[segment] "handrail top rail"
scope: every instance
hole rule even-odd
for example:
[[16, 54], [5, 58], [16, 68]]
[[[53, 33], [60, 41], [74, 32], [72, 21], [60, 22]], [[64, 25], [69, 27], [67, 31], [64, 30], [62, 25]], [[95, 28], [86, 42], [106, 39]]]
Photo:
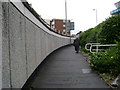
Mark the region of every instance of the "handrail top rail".
[[[105, 47], [108, 46], [106, 47], [111, 46], [117, 46], [117, 44], [106, 44], [94, 43], [88, 43], [85, 45], [85, 49], [91, 52], [92, 53], [96, 53], [92, 51], [92, 47], [97, 47], [97, 48], [97, 49], [93, 49], [97, 52], [99, 51], [97, 50], [102, 50], [98, 48], [98, 47], [103, 46], [101, 47]], [[90, 45], [89, 48], [86, 46]]]

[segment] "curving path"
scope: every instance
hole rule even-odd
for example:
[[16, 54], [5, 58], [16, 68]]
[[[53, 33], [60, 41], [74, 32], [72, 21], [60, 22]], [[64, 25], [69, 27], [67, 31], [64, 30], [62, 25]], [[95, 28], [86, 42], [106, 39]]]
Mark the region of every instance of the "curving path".
[[[74, 48], [73, 46], [68, 46], [57, 50], [47, 57], [45, 61], [41, 64], [37, 70], [37, 71], [34, 76], [34, 78], [32, 78], [29, 84], [29, 87], [36, 88], [108, 88], [107, 90], [109, 90], [109, 87], [96, 73], [91, 70], [87, 62], [86, 61], [87, 57], [84, 57], [81, 53], [80, 51], [77, 55], [77, 53], [75, 53]], [[106, 89], [102, 89], [104, 90]]]

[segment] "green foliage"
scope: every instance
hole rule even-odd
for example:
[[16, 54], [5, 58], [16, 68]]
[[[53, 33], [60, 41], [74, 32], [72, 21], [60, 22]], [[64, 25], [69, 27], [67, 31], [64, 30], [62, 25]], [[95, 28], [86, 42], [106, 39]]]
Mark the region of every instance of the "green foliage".
[[107, 19], [95, 27], [87, 30], [87, 31], [84, 32], [80, 34], [80, 41], [83, 52], [84, 50], [85, 52], [84, 47], [86, 43], [96, 43], [98, 42], [102, 44], [112, 44], [117, 43], [117, 46], [116, 47], [112, 47], [108, 49], [104, 52], [95, 53], [90, 55], [90, 64], [91, 68], [92, 68], [96, 71], [101, 72], [99, 73], [103, 73], [107, 74], [106, 73], [111, 75], [116, 76], [120, 73], [120, 15], [115, 15], [117, 16], [113, 16]]
[[92, 68], [96, 71], [100, 72], [101, 73], [108, 73], [115, 76], [119, 74], [120, 72], [120, 63], [119, 56], [117, 52], [118, 52], [118, 48], [117, 47], [113, 47], [109, 49], [104, 52], [95, 53], [90, 55], [90, 64], [91, 68]]
[[80, 36], [80, 42], [83, 49], [85, 45], [87, 43], [94, 43], [99, 42], [99, 41], [98, 37], [100, 32], [101, 32], [102, 29], [101, 28], [102, 23], [100, 24], [94, 28], [91, 28], [86, 31], [81, 33]]
[[82, 51], [86, 53], [88, 53], [88, 51], [84, 48], [82, 48]]
[[84, 48], [85, 44], [89, 42], [88, 38], [91, 33], [92, 28], [80, 34], [80, 43], [82, 48]]
[[107, 44], [111, 43], [115, 43], [115, 41], [119, 41], [120, 31], [120, 15], [115, 15], [117, 16], [113, 16], [105, 20], [107, 21], [104, 21], [102, 27], [101, 26], [102, 30], [99, 35], [101, 38], [101, 43], [107, 43]]
[[120, 61], [120, 42], [116, 42], [117, 44], [117, 52], [116, 52], [118, 60]]
[[107, 19], [95, 27], [87, 30], [87, 31], [81, 33], [80, 36], [80, 42], [82, 47], [84, 47], [86, 43], [94, 43], [98, 42], [102, 44], [112, 44], [116, 42], [116, 41], [120, 41], [120, 15], [115, 15], [117, 16], [113, 16]]

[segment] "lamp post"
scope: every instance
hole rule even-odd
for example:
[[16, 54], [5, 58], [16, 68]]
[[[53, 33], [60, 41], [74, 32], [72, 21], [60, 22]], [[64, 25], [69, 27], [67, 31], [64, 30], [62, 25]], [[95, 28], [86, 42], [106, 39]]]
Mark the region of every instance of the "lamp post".
[[92, 10], [96, 12], [96, 26], [97, 24], [97, 9], [94, 9]]
[[66, 27], [65, 28], [66, 32], [69, 32], [70, 34], [70, 31], [68, 27], [68, 23], [71, 21], [67, 19], [67, 0], [65, 0], [65, 23]]
[[67, 1], [65, 0], [65, 29], [67, 33]]
[[67, 24], [67, 1], [65, 0], [65, 18]]
[[[65, 28], [66, 32], [68, 32], [67, 23], [68, 23], [67, 16], [67, 0], [65, 0]], [[71, 35], [70, 37], [70, 44], [71, 42]], [[69, 29], [69, 34], [71, 34], [70, 31]]]
[[[96, 25], [97, 27], [98, 20], [97, 9], [94, 9], [92, 10], [96, 12]], [[98, 42], [98, 33], [96, 36], [97, 44]], [[96, 52], [98, 52], [98, 46], [96, 46], [97, 50], [96, 48]]]

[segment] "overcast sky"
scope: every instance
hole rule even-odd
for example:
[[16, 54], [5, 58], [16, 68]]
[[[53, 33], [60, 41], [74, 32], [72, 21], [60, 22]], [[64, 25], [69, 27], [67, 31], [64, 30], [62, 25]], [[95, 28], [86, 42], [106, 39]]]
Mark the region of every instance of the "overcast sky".
[[[96, 11], [92, 10], [95, 9], [97, 10], [97, 20], [98, 24], [105, 20], [107, 18], [111, 16], [110, 13], [110, 11], [115, 10], [113, 9], [117, 9], [116, 8], [114, 4], [115, 3], [119, 1], [120, 0], [66, 0], [67, 2], [67, 13], [68, 13], [67, 15], [68, 19], [74, 22], [75, 22], [75, 30], [72, 31], [73, 35], [75, 32], [75, 34], [80, 31], [84, 31], [95, 26], [96, 26]], [[52, 18], [61, 19], [65, 19], [65, 0], [27, 0], [31, 5], [32, 3], [32, 6], [39, 15], [44, 19], [54, 19]]]

